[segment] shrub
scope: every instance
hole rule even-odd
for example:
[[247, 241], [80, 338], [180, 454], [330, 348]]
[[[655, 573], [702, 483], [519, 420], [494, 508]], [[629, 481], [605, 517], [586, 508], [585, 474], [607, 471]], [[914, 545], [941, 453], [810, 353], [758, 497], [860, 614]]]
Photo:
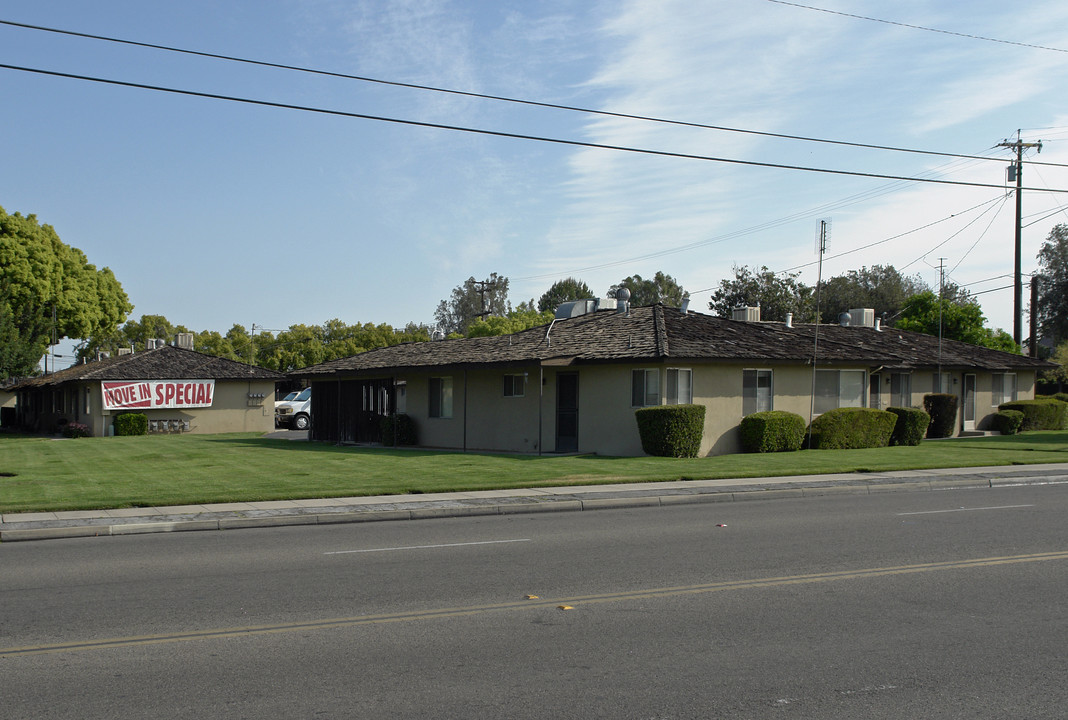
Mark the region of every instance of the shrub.
[[63, 436], [69, 438], [90, 437], [92, 434], [90, 429], [87, 425], [75, 422], [69, 422], [62, 429]]
[[890, 407], [886, 410], [898, 417], [890, 440], [890, 446], [918, 446], [924, 437], [931, 422], [931, 418], [926, 411], [917, 408]]
[[1068, 393], [1060, 392], [1050, 395], [1036, 395], [1036, 399], [1054, 399], [1059, 400], [1064, 402], [1068, 402]]
[[[414, 420], [406, 414], [398, 414], [394, 416], [385, 416], [379, 421], [383, 446], [404, 445], [418, 445], [418, 434]], [[396, 437], [394, 437], [394, 429], [396, 429]]]
[[1024, 418], [1019, 431], [1046, 430], [1059, 430], [1065, 428], [1068, 417], [1068, 403], [1052, 398], [1048, 399], [1022, 400], [1005, 403], [998, 406], [999, 411], [1008, 410], [1014, 410], [1024, 413]]
[[823, 413], [813, 421], [809, 429], [811, 448], [816, 449], [846, 449], [884, 447], [888, 445], [897, 421], [897, 416], [887, 411], [867, 408], [840, 408]]
[[658, 406], [638, 409], [635, 413], [643, 450], [648, 455], [667, 457], [698, 457], [704, 427], [705, 405], [681, 404], [679, 405]]
[[927, 432], [927, 438], [944, 438], [951, 437], [955, 434], [958, 403], [957, 395], [942, 393], [932, 393], [924, 396], [924, 408], [931, 419]]
[[1018, 433], [1025, 417], [1024, 413], [1017, 410], [1009, 409], [1001, 410], [992, 416], [992, 428], [1004, 435], [1012, 435]]
[[147, 416], [141, 413], [122, 413], [115, 416], [114, 422], [115, 432], [115, 436], [125, 436], [148, 435], [148, 421]]
[[740, 426], [741, 444], [745, 452], [764, 452], [797, 451], [803, 446], [805, 435], [805, 421], [800, 415], [783, 411], [769, 411], [750, 414], [743, 418]]

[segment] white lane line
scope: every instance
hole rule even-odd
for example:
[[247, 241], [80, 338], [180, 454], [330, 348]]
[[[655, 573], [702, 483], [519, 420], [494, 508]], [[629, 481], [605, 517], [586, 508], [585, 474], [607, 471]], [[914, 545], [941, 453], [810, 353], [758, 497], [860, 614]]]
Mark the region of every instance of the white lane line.
[[1025, 504], [1021, 505], [999, 506], [972, 508], [964, 508], [913, 512], [897, 513], [897, 516], [931, 514], [978, 511], [992, 510], [1011, 509], [1019, 508], [1034, 507], [1034, 504]]
[[453, 547], [499, 544], [523, 542], [530, 542], [532, 539], [511, 539], [509, 540], [485, 541], [441, 544], [382, 548], [325, 552], [324, 555], [350, 554], [395, 551], [422, 549], [431, 549]]

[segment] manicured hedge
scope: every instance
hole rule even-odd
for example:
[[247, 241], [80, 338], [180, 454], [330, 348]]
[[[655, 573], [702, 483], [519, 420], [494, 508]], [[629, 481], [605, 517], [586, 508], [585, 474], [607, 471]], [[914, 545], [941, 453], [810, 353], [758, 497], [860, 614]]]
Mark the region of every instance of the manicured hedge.
[[667, 457], [698, 457], [704, 427], [705, 405], [681, 404], [642, 408], [634, 411], [644, 452], [649, 455]]
[[955, 433], [957, 418], [958, 399], [956, 395], [943, 393], [932, 393], [924, 396], [924, 408], [931, 419], [927, 432], [927, 438], [943, 438], [952, 437]]
[[1068, 393], [1061, 392], [1050, 395], [1036, 395], [1036, 399], [1055, 399], [1060, 400], [1064, 402], [1068, 402]]
[[1011, 410], [1021, 411], [1025, 415], [1019, 431], [1046, 430], [1057, 430], [1064, 429], [1068, 420], [1068, 404], [1059, 400], [1050, 398], [1050, 399], [1021, 400], [1000, 404], [998, 410]]
[[800, 415], [783, 411], [768, 411], [750, 414], [743, 419], [740, 426], [741, 445], [745, 452], [774, 452], [799, 450], [803, 446], [805, 435], [805, 420]]
[[926, 412], [918, 408], [888, 407], [887, 411], [897, 416], [897, 420], [890, 441], [891, 446], [918, 446], [924, 437], [931, 422], [931, 416]]
[[[380, 425], [383, 446], [406, 445], [418, 445], [418, 433], [414, 420], [406, 414], [399, 414], [394, 417], [388, 416], [383, 416]], [[394, 428], [396, 428], [396, 438], [394, 438]]]
[[115, 416], [114, 422], [115, 432], [115, 436], [125, 436], [148, 435], [148, 421], [147, 416], [141, 413], [123, 413]]
[[1004, 435], [1012, 435], [1018, 433], [1025, 417], [1023, 412], [1017, 410], [1007, 409], [1000, 411], [992, 416], [992, 428]]
[[889, 444], [890, 439], [897, 421], [897, 416], [887, 411], [868, 408], [840, 408], [823, 413], [814, 420], [809, 429], [812, 449], [847, 449], [885, 447]]

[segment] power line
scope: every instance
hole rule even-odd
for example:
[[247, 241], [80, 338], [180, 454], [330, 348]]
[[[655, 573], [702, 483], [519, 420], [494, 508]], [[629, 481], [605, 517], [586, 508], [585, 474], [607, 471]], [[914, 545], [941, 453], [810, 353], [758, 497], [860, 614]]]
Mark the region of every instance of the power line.
[[[251, 105], [293, 110], [335, 116], [369, 120], [410, 126], [455, 131], [504, 138], [526, 140], [578, 147], [612, 150], [653, 156], [706, 161], [746, 166], [820, 173], [825, 174], [968, 187], [1003, 189], [1001, 185], [843, 170], [765, 162], [648, 149], [476, 128], [313, 107], [153, 85], [0, 63], [0, 68], [43, 75], [166, 93], [234, 102]], [[1068, 193], [1068, 189], [1053, 189], [1045, 188], [1046, 192]], [[1026, 190], [1038, 190], [1038, 188], [1022, 188]]]
[[977, 40], [1064, 53], [1068, 53], [1068, 50], [1059, 48], [1006, 40], [977, 35], [958, 32], [877, 18], [811, 6], [783, 0], [766, 0], [772, 3], [852, 18], [913, 29]]
[[[258, 66], [353, 80], [369, 83], [538, 107], [664, 124], [783, 139], [916, 154], [979, 160], [1002, 160], [996, 158], [829, 139], [715, 125], [603, 110], [445, 88], [420, 84], [395, 81], [319, 69], [194, 50], [24, 23], [0, 19], [0, 24], [14, 27], [171, 52]], [[1036, 162], [1032, 163], [1068, 168], [1065, 164]]]

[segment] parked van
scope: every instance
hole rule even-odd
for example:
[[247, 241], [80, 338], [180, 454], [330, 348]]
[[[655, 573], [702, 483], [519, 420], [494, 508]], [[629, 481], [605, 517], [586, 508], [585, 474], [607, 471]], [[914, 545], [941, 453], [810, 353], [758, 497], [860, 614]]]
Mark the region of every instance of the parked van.
[[279, 427], [289, 427], [299, 430], [309, 429], [310, 422], [311, 388], [308, 387], [298, 393], [294, 398], [281, 401], [275, 403], [275, 424]]

